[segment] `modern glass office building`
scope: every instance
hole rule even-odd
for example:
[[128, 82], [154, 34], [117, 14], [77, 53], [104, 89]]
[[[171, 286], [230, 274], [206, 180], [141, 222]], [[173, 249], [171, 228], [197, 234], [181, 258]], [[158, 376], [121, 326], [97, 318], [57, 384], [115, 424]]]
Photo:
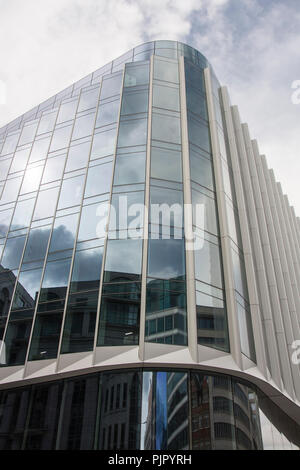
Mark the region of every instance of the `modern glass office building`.
[[238, 109], [230, 104], [227, 89], [220, 85], [208, 60], [192, 47], [173, 41], [158, 41], [141, 44], [0, 129], [0, 340], [0, 449], [294, 449], [300, 447], [300, 371], [296, 345], [300, 338], [300, 223], [247, 129], [240, 121]]

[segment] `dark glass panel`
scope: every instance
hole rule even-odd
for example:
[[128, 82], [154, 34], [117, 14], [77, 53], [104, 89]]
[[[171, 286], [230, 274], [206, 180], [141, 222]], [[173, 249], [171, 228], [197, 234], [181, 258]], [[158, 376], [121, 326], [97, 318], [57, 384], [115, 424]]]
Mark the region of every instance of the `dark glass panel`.
[[35, 269], [21, 272], [18, 281], [14, 297], [12, 309], [17, 310], [27, 308], [34, 308], [40, 286], [41, 277], [42, 273], [42, 268], [38, 268], [40, 269]]
[[61, 353], [73, 353], [93, 350], [95, 327], [98, 298], [98, 291], [94, 292], [83, 292], [70, 295], [69, 298], [66, 313], [66, 317], [64, 327], [63, 339]]
[[104, 282], [119, 282], [120, 280], [125, 281], [129, 280], [140, 279], [142, 258], [142, 240], [128, 239], [130, 240], [108, 240], [105, 267]]
[[148, 268], [148, 277], [155, 277], [161, 279], [171, 279], [176, 280], [184, 279], [185, 275], [184, 239], [149, 239]]
[[54, 312], [38, 313], [35, 319], [34, 326], [29, 355], [29, 360], [41, 360], [54, 359], [57, 355], [63, 312], [61, 311], [52, 311]]
[[40, 296], [40, 302], [50, 301], [65, 298], [67, 287], [70, 267], [71, 259], [63, 259], [63, 260], [48, 262], [46, 266], [42, 286]]
[[29, 404], [30, 392], [30, 388], [25, 388], [17, 389], [19, 388], [12, 390], [4, 390], [0, 391], [0, 408], [1, 412], [0, 429], [0, 450], [18, 450], [22, 449], [24, 434], [26, 427], [26, 421]]
[[48, 242], [51, 228], [48, 224], [47, 226], [36, 228], [30, 230], [23, 258], [23, 262], [29, 262], [37, 260], [41, 260], [45, 257]]
[[172, 344], [187, 344], [187, 329], [186, 306], [186, 294], [184, 282], [148, 279], [147, 285], [146, 310], [146, 324], [145, 341]]
[[14, 269], [19, 267], [20, 262], [25, 242], [26, 236], [18, 236], [20, 237], [11, 238], [7, 240], [2, 259], [1, 264], [3, 268], [8, 269]]
[[108, 450], [110, 449], [131, 450], [139, 449], [140, 443], [140, 424], [141, 402], [141, 373], [138, 371], [128, 371], [121, 373], [105, 373], [101, 374], [101, 394], [103, 398], [100, 403], [99, 435], [97, 449]]
[[118, 147], [130, 147], [138, 145], [142, 145], [146, 143], [147, 131], [147, 119], [133, 119], [135, 120], [122, 121], [119, 128]]
[[67, 126], [65, 127], [56, 129], [53, 134], [53, 135], [49, 151], [52, 152], [62, 148], [64, 148], [68, 146], [70, 139], [72, 130], [72, 126]]
[[62, 425], [59, 436], [59, 449], [64, 450], [93, 450], [95, 427], [95, 422], [97, 414], [98, 395], [99, 379], [97, 375], [68, 380], [65, 384], [65, 398], [64, 405], [61, 411], [61, 421]]
[[6, 357], [6, 365], [10, 366], [14, 366], [24, 364], [26, 356], [27, 350], [31, 329], [34, 310], [29, 309], [25, 310], [11, 313], [7, 328], [5, 337]]
[[13, 209], [7, 209], [9, 210], [1, 211], [0, 214], [0, 237], [6, 237], [6, 236], [8, 232], [11, 219], [13, 211]]
[[55, 381], [57, 382], [34, 386], [31, 392], [31, 397], [32, 403], [28, 419], [28, 424], [26, 432], [26, 438], [24, 448], [27, 450], [48, 450], [55, 449], [57, 434], [60, 407], [62, 398], [62, 390], [63, 386], [62, 381]]

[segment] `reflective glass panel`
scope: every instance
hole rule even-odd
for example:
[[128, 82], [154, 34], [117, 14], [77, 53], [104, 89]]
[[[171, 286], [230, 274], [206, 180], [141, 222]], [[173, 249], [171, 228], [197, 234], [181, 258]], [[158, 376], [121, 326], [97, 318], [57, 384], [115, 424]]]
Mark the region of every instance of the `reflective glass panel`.
[[96, 289], [98, 288], [99, 284], [101, 267], [102, 265], [103, 247], [97, 247], [99, 248], [88, 249], [90, 250], [77, 251], [75, 254], [70, 288], [71, 292], [75, 292]]
[[61, 208], [77, 205], [81, 203], [82, 194], [84, 181], [84, 176], [82, 175], [76, 177], [64, 180], [62, 184], [59, 201], [58, 205], [58, 209], [63, 209]]
[[32, 149], [30, 155], [29, 162], [32, 163], [36, 161], [42, 160], [45, 159], [49, 148], [50, 141], [50, 137], [40, 140], [36, 140], [33, 144]]
[[57, 186], [57, 188], [53, 188], [43, 191], [39, 192], [33, 218], [35, 220], [49, 217], [53, 216], [56, 206], [59, 189]]
[[144, 153], [140, 154], [133, 154], [127, 155], [117, 156], [115, 167], [114, 178], [114, 185], [128, 184], [135, 183], [141, 183], [145, 181], [145, 154]]
[[85, 167], [86, 166], [89, 155], [90, 146], [90, 142], [84, 142], [84, 143], [74, 146], [70, 147], [69, 151], [65, 170], [66, 172], [74, 170]]
[[42, 180], [42, 184], [43, 184], [60, 179], [62, 176], [63, 171], [65, 163], [65, 155], [61, 155], [56, 157], [50, 158], [47, 159], [44, 171]]
[[152, 146], [151, 151], [151, 177], [155, 178], [159, 178], [168, 180], [182, 182], [182, 175], [181, 152], [173, 151]]
[[85, 197], [89, 197], [98, 194], [106, 193], [110, 191], [112, 175], [112, 162], [100, 165], [89, 168], [88, 173], [85, 191]]
[[78, 219], [78, 214], [67, 215], [69, 216], [60, 217], [56, 218], [53, 229], [49, 251], [50, 252], [61, 250], [69, 249], [73, 248], [74, 243], [75, 241], [75, 237]]

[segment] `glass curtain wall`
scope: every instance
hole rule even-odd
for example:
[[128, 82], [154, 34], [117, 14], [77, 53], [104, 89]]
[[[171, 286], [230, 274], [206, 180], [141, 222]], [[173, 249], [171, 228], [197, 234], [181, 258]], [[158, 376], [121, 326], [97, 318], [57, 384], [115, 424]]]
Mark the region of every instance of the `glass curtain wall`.
[[253, 450], [264, 448], [274, 448], [297, 449], [293, 442], [299, 441], [299, 426], [277, 409], [276, 405], [247, 383], [226, 375], [212, 375], [198, 371], [164, 369], [154, 370], [131, 369], [119, 371], [109, 371], [33, 385], [16, 389], [0, 391], [0, 449], [95, 449], [118, 450], [143, 449], [156, 450], [196, 450], [223, 449]]

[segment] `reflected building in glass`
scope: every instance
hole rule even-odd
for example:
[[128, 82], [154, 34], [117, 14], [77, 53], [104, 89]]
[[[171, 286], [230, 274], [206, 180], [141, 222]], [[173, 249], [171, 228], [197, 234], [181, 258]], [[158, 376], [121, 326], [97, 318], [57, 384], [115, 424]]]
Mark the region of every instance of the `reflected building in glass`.
[[295, 346], [300, 338], [300, 223], [249, 132], [247, 125], [241, 123], [237, 106], [231, 106], [227, 90], [220, 85], [208, 60], [192, 47], [172, 40], [144, 43], [87, 76], [0, 129], [0, 341], [0, 449], [104, 449], [197, 450], [220, 449], [295, 449], [300, 447], [300, 375]]

